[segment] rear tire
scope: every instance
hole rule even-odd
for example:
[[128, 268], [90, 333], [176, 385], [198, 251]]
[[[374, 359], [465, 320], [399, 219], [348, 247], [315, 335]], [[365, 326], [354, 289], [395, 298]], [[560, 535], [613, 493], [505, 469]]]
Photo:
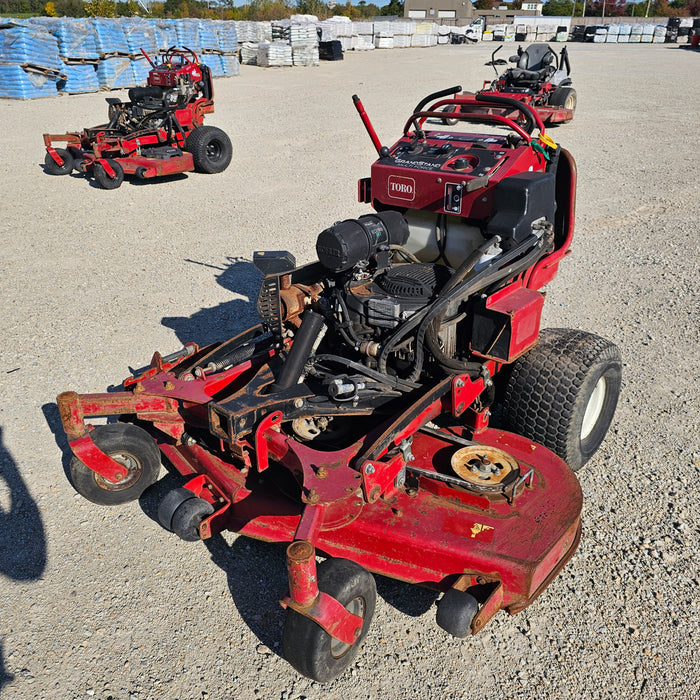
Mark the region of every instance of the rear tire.
[[558, 87], [551, 94], [548, 101], [550, 106], [561, 107], [575, 111], [577, 103], [577, 95], [575, 90], [570, 87]]
[[620, 392], [622, 363], [619, 349], [611, 342], [593, 334], [571, 329], [546, 329], [541, 332], [539, 344], [514, 363], [505, 391], [502, 413], [502, 423], [504, 428], [545, 446], [562, 458], [574, 471], [578, 471], [594, 454], [602, 442], [612, 421]]
[[160, 470], [160, 450], [149, 434], [141, 428], [130, 424], [116, 423], [96, 427], [90, 434], [95, 445], [102, 451], [124, 466], [127, 474], [119, 483], [112, 483], [83, 464], [77, 457], [73, 457], [70, 466], [71, 481], [77, 492], [89, 501], [101, 505], [118, 505], [137, 499], [147, 487], [153, 484], [157, 478]]
[[186, 138], [186, 150], [192, 154], [196, 171], [208, 174], [222, 173], [229, 165], [232, 157], [232, 147], [229, 137], [221, 129], [210, 126], [200, 126], [192, 131]]
[[74, 165], [74, 158], [67, 150], [58, 148], [57, 147], [56, 152], [64, 162], [64, 163], [61, 167], [55, 162], [50, 153], [47, 152], [45, 156], [45, 168], [48, 173], [52, 175], [66, 175], [72, 172]]
[[315, 622], [288, 607], [283, 632], [283, 652], [286, 659], [297, 671], [318, 682], [328, 682], [340, 675], [352, 664], [369, 629], [376, 602], [376, 584], [373, 576], [361, 566], [349, 560], [339, 558], [326, 560], [317, 566], [318, 589], [335, 598], [349, 611], [363, 618], [361, 633], [352, 645], [345, 644], [333, 638]]
[[[442, 122], [444, 125], [453, 126], [457, 124], [459, 120], [454, 118], [442, 118]], [[446, 105], [441, 111], [444, 113], [453, 113], [457, 111], [457, 105]]]
[[106, 159], [115, 174], [114, 178], [110, 177], [104, 167], [98, 162], [95, 163], [93, 167], [93, 175], [97, 183], [104, 189], [109, 190], [119, 188], [124, 179], [124, 172], [120, 164], [116, 161], [112, 159]]

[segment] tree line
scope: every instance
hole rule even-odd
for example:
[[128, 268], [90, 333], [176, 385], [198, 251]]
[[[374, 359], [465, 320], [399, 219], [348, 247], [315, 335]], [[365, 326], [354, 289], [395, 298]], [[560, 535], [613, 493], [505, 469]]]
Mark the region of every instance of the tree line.
[[381, 6], [365, 0], [361, 0], [355, 5], [349, 0], [332, 8], [321, 0], [253, 0], [237, 7], [232, 0], [48, 0], [0, 0], [0, 15], [19, 17], [44, 16], [61, 17], [109, 17], [190, 18], [263, 21], [288, 18], [293, 14], [310, 14], [325, 19], [335, 16], [346, 16], [353, 20], [366, 19], [377, 16], [404, 16], [404, 3], [398, 0], [390, 0], [389, 4]]

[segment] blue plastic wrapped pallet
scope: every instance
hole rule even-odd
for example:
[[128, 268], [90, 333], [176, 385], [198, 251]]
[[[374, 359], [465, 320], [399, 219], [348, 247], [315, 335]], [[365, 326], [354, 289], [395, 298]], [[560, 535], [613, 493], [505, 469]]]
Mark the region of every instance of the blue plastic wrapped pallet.
[[133, 86], [135, 83], [131, 62], [129, 58], [119, 56], [106, 58], [100, 61], [97, 68], [97, 73], [99, 84], [101, 89], [119, 89]]
[[58, 91], [73, 94], [91, 93], [99, 91], [100, 87], [96, 70], [96, 65], [92, 64], [78, 64], [76, 65], [66, 64], [63, 70], [67, 78], [58, 81], [57, 86]]
[[0, 98], [28, 99], [57, 96], [56, 84], [56, 77], [25, 70], [18, 65], [0, 65]]
[[178, 39], [174, 21], [166, 19], [154, 20], [154, 28], [156, 39], [156, 43], [160, 51], [164, 51], [174, 46], [178, 45]]
[[60, 59], [56, 37], [48, 33], [44, 28], [37, 25], [20, 26], [14, 25], [0, 29], [0, 63], [4, 65], [16, 65], [25, 67], [29, 66], [58, 74], [63, 67], [63, 63]]
[[215, 22], [218, 31], [219, 41], [219, 49], [225, 54], [234, 54], [238, 52], [239, 48], [238, 33], [237, 35], [236, 23], [233, 21], [220, 20]]
[[210, 52], [211, 51], [219, 51], [219, 35], [215, 23], [211, 20], [198, 20], [197, 25], [199, 41], [199, 48], [204, 51]]
[[177, 45], [180, 47], [186, 47], [198, 52], [200, 50], [197, 20], [189, 19], [179, 19], [174, 21], [177, 37]]
[[32, 20], [32, 24], [38, 24], [43, 27], [58, 40], [59, 54], [63, 60], [92, 60], [96, 61], [99, 59], [94, 28], [90, 20], [83, 20], [71, 18], [50, 18], [36, 18]]
[[94, 18], [92, 22], [95, 37], [96, 47], [100, 58], [120, 54], [125, 55], [129, 53], [127, 41], [122, 25], [113, 19], [99, 18]]
[[156, 37], [155, 26], [151, 21], [139, 18], [130, 18], [119, 20], [122, 24], [126, 38], [130, 56], [141, 55], [141, 49], [150, 54], [155, 54], [159, 48]]
[[222, 56], [218, 54], [207, 54], [202, 61], [210, 69], [212, 77], [216, 78], [225, 76], [225, 70]]
[[221, 57], [224, 67], [224, 72], [226, 77], [231, 77], [240, 75], [240, 64], [237, 55], [223, 55]]
[[147, 81], [148, 75], [151, 69], [151, 66], [145, 58], [140, 59], [135, 59], [131, 60], [131, 65], [134, 83], [137, 86], [145, 85]]

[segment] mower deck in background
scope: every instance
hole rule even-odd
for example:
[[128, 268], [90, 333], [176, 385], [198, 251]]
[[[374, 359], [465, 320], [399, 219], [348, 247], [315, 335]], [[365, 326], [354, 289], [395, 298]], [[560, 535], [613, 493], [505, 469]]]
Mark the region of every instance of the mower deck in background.
[[[257, 307], [263, 323], [227, 340], [200, 348], [191, 342], [170, 356], [154, 355], [149, 366], [127, 378], [117, 393], [58, 395], [60, 414], [72, 450], [71, 477], [76, 490], [94, 503], [113, 505], [136, 499], [158, 476], [162, 456], [184, 479], [184, 485], [166, 493], [157, 513], [161, 524], [185, 540], [207, 539], [226, 529], [268, 542], [286, 542], [289, 589], [280, 601], [287, 609], [282, 645], [285, 656], [301, 674], [327, 682], [351, 665], [370, 626], [377, 594], [372, 572], [440, 591], [436, 623], [458, 638], [478, 632], [499, 611], [520, 612], [539, 596], [574, 553], [580, 536], [582, 495], [575, 473], [599, 447], [612, 420], [620, 387], [620, 352], [607, 340], [579, 330], [539, 330], [544, 285], [553, 279], [573, 240], [576, 173], [573, 157], [546, 137], [540, 117], [525, 103], [494, 95], [447, 97], [462, 89], [457, 87], [425, 97], [410, 116], [398, 142], [383, 147], [358, 97], [353, 98], [379, 156], [359, 186], [360, 200], [372, 206], [374, 213], [333, 224], [317, 236], [317, 261], [298, 267], [288, 251], [257, 252], [253, 258], [263, 277]], [[440, 123], [445, 107], [463, 105], [482, 111], [454, 113], [461, 129], [427, 130], [428, 123]], [[119, 416], [119, 422], [94, 427], [87, 421], [96, 416]]]
[[[204, 125], [204, 116], [214, 112], [212, 77], [209, 68], [200, 62], [194, 50], [171, 47], [157, 65], [143, 52], [152, 67], [145, 87], [129, 89], [129, 103], [115, 98], [106, 98], [109, 105], [109, 123], [61, 135], [43, 134], [46, 147], [45, 166], [47, 172], [54, 175], [65, 175], [75, 170], [93, 176], [96, 182], [106, 190], [120, 187], [125, 175], [135, 175], [142, 180], [196, 170], [205, 173], [219, 173], [226, 169], [232, 157], [232, 147], [228, 136], [218, 128]], [[66, 148], [55, 148], [55, 143], [65, 143]]]
[[[517, 64], [499, 75], [496, 65], [495, 56], [503, 46], [499, 46], [492, 54], [491, 63], [498, 78], [492, 81], [486, 80], [479, 94], [486, 95], [497, 95], [520, 101], [530, 106], [536, 111], [545, 125], [555, 125], [573, 120], [577, 99], [570, 76], [571, 70], [566, 45], [559, 55], [546, 43], [533, 43], [524, 50], [518, 46], [518, 53], [509, 58], [509, 62]], [[518, 114], [514, 111], [508, 116], [518, 119]]]

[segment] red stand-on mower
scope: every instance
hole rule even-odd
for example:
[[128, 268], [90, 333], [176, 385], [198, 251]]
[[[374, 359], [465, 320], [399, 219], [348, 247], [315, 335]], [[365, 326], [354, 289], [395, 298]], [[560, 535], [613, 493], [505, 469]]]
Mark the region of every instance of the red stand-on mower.
[[[376, 212], [336, 223], [317, 236], [317, 261], [298, 268], [288, 252], [257, 252], [253, 260], [264, 276], [257, 305], [263, 323], [229, 340], [200, 348], [190, 342], [169, 357], [155, 353], [148, 368], [132, 373], [118, 393], [58, 395], [57, 404], [74, 457], [70, 469], [75, 489], [92, 502], [109, 505], [135, 500], [158, 476], [162, 457], [189, 481], [166, 494], [158, 510], [159, 522], [185, 540], [207, 539], [224, 529], [269, 542], [287, 542], [288, 592], [280, 601], [288, 609], [283, 635], [283, 654], [300, 673], [328, 682], [350, 665], [369, 629], [377, 595], [373, 573], [438, 589], [437, 624], [459, 638], [478, 632], [502, 608], [512, 614], [524, 609], [544, 590], [573, 554], [580, 538], [582, 494], [575, 472], [590, 458], [603, 440], [615, 411], [622, 376], [619, 350], [605, 339], [579, 330], [539, 330], [544, 285], [554, 278], [573, 238], [576, 171], [573, 157], [546, 137], [540, 117], [527, 104], [497, 96], [448, 97], [462, 88], [452, 88], [422, 99], [393, 147], [382, 146], [357, 96], [353, 99], [380, 157], [359, 185], [359, 197]], [[456, 113], [458, 122], [487, 122], [496, 127], [491, 134], [425, 128], [442, 119], [442, 108], [467, 100], [490, 113]], [[119, 422], [93, 427], [85, 420], [95, 416], [119, 416]], [[517, 122], [497, 111], [520, 114]]]
[[[509, 62], [517, 64], [499, 75], [496, 65], [496, 55], [502, 46], [498, 47], [492, 54], [490, 63], [498, 77], [492, 81], [486, 80], [479, 94], [488, 95], [494, 94], [524, 102], [536, 111], [545, 125], [564, 123], [573, 120], [577, 99], [576, 92], [572, 86], [570, 63], [566, 46], [563, 47], [559, 55], [546, 43], [533, 43], [524, 50], [518, 46], [518, 53], [509, 58]], [[443, 111], [454, 111], [460, 107], [449, 106]], [[517, 112], [507, 115], [516, 120], [519, 116]], [[449, 124], [455, 124], [454, 120], [450, 120]]]
[[[209, 68], [200, 62], [194, 50], [171, 47], [157, 64], [142, 50], [152, 67], [145, 87], [130, 88], [128, 103], [115, 98], [107, 98], [109, 109], [109, 123], [61, 135], [43, 134], [46, 147], [45, 166], [47, 173], [64, 176], [73, 170], [92, 175], [97, 183], [105, 189], [114, 189], [120, 186], [126, 174], [144, 179], [196, 170], [205, 173], [220, 173], [228, 167], [232, 156], [232, 146], [229, 138], [221, 129], [203, 124], [205, 115], [214, 112], [212, 76]], [[66, 148], [53, 147], [55, 142], [65, 142]]]

